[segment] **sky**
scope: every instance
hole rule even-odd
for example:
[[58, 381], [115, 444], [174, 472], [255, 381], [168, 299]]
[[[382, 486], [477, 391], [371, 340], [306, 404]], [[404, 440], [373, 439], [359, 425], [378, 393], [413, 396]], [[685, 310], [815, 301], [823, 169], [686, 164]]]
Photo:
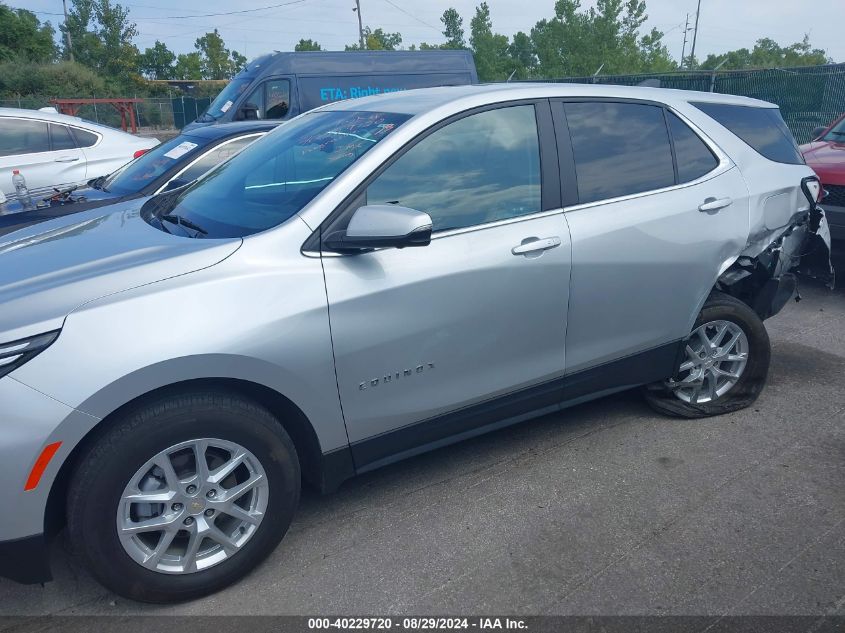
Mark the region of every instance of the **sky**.
[[[291, 50], [300, 38], [315, 39], [327, 50], [342, 50], [344, 45], [358, 41], [357, 21], [353, 0], [183, 0], [177, 3], [164, 0], [117, 0], [129, 8], [140, 34], [135, 43], [143, 50], [159, 39], [176, 53], [192, 52], [195, 39], [217, 27], [229, 47], [251, 59], [272, 50]], [[823, 48], [837, 62], [845, 61], [845, 39], [842, 35], [843, 0], [815, 0], [811, 3], [792, 0], [702, 0], [695, 56], [702, 60], [706, 55], [744, 47], [751, 48], [757, 39], [768, 36], [783, 45], [799, 41], [807, 32], [814, 47]], [[434, 44], [444, 41], [440, 16], [447, 7], [455, 7], [464, 18], [464, 26], [468, 37], [470, 20], [480, 0], [360, 0], [364, 24], [403, 34], [403, 46], [425, 42]], [[680, 59], [684, 36], [684, 24], [688, 13], [692, 29], [698, 0], [647, 0], [648, 28], [655, 27], [665, 33], [664, 41], [673, 57]], [[494, 31], [510, 36], [521, 30], [528, 33], [536, 21], [553, 16], [554, 0], [488, 0]], [[62, 9], [61, 0], [3, 0], [7, 5], [37, 11], [41, 19], [59, 23]], [[582, 0], [582, 7], [594, 6], [596, 0]], [[209, 15], [234, 11], [242, 12], [229, 15]], [[690, 30], [687, 46], [688, 52], [693, 34]], [[252, 10], [282, 4], [269, 9]]]

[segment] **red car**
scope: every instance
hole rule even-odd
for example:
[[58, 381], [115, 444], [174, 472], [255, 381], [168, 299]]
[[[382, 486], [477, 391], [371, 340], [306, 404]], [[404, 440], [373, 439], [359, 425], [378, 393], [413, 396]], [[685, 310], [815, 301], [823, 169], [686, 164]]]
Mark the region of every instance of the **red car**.
[[845, 113], [827, 127], [814, 130], [814, 141], [800, 146], [803, 155], [808, 165], [816, 172], [828, 194], [821, 203], [826, 212], [833, 239], [845, 240]]

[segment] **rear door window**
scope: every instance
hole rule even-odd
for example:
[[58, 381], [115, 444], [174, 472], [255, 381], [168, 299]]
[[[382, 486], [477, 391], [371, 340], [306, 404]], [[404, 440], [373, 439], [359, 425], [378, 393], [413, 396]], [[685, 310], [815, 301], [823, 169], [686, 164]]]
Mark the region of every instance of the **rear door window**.
[[791, 164], [805, 164], [800, 151], [791, 133], [782, 118], [778, 109], [761, 107], [698, 102], [692, 104], [728, 129], [763, 156], [775, 162]]
[[78, 128], [71, 128], [79, 147], [84, 148], [94, 146], [97, 142], [99, 137], [94, 133]]
[[52, 143], [52, 147], [54, 151], [61, 150], [76, 149], [76, 144], [72, 136], [68, 127], [64, 125], [50, 123], [50, 131]]
[[679, 184], [692, 181], [703, 176], [717, 167], [718, 161], [711, 151], [700, 137], [685, 123], [676, 115], [667, 111], [667, 116], [672, 137], [677, 164]]
[[580, 204], [654, 190], [674, 185], [675, 179], [671, 147], [662, 108], [653, 105], [607, 102], [571, 102], [564, 105], [574, 154]]
[[21, 119], [6, 117], [0, 117], [0, 156], [9, 156], [50, 151], [50, 142], [47, 122], [30, 119]]

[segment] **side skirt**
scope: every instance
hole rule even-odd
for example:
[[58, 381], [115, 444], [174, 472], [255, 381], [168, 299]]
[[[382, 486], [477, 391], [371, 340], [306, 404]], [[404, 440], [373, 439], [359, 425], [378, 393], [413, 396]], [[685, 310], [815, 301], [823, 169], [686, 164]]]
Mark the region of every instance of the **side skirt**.
[[671, 377], [679, 361], [683, 340], [667, 344], [525, 389], [482, 402], [353, 443], [350, 447], [336, 450], [323, 455], [322, 492], [331, 492], [349, 477], [376, 469], [382, 466], [447, 445], [614, 393]]

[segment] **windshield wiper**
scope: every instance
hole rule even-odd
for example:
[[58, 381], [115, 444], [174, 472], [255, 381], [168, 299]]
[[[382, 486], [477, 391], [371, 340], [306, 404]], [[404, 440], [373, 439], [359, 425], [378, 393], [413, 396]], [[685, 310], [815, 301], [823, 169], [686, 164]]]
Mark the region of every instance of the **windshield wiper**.
[[207, 235], [207, 231], [197, 224], [181, 216], [174, 214], [163, 214], [156, 216], [159, 221], [163, 221], [178, 225], [178, 226], [196, 231], [196, 233], [191, 237], [198, 237], [200, 234]]
[[88, 183], [92, 188], [108, 192], [103, 186], [106, 180], [110, 176], [107, 174], [96, 178], [92, 180]]

